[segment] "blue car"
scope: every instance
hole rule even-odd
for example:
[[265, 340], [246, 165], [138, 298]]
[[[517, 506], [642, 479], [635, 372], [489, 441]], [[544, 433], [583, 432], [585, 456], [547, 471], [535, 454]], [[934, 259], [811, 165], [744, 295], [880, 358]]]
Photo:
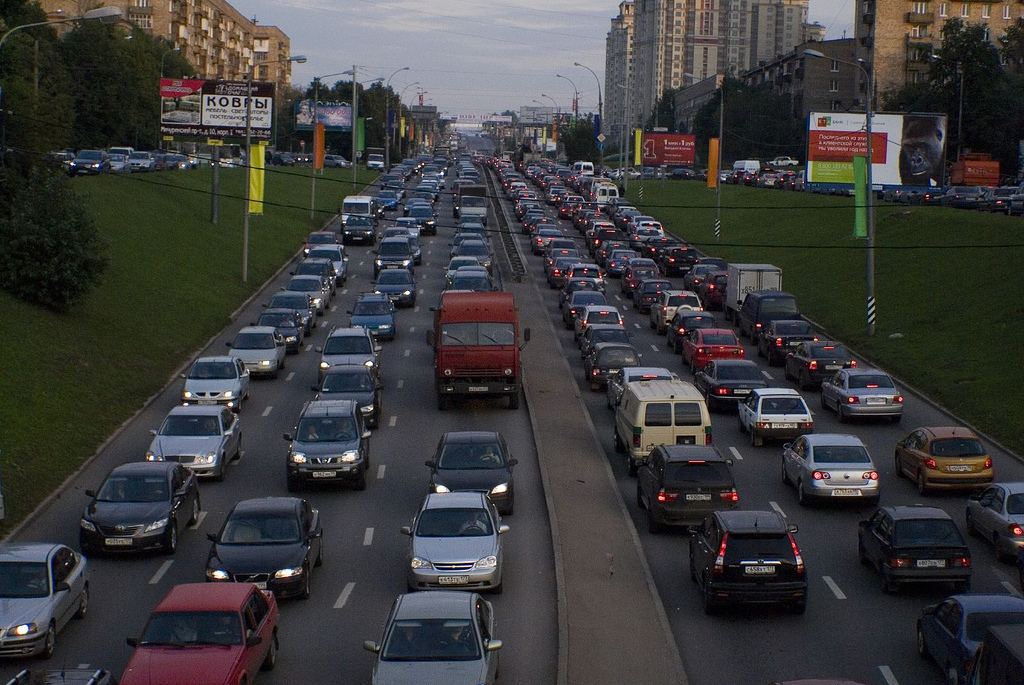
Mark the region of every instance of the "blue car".
[[414, 307], [416, 300], [416, 284], [412, 272], [408, 269], [385, 269], [380, 272], [373, 287], [374, 293], [385, 295], [398, 307]]
[[394, 340], [396, 335], [395, 316], [395, 308], [388, 296], [375, 293], [361, 295], [349, 313], [351, 315], [350, 326], [368, 329], [375, 339]]
[[375, 203], [376, 207], [382, 211], [393, 211], [398, 209], [399, 199], [397, 192], [392, 189], [385, 189], [378, 192], [376, 196]]
[[948, 683], [963, 683], [971, 661], [989, 625], [1024, 624], [1024, 598], [1001, 594], [978, 594], [953, 595], [939, 603], [925, 607], [917, 623], [917, 647], [919, 655], [923, 658], [931, 657], [941, 668]]

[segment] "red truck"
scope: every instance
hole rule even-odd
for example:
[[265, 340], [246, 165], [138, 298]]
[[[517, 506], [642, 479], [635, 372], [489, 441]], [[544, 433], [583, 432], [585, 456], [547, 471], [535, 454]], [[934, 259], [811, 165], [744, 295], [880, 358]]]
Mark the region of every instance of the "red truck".
[[1000, 176], [1000, 162], [992, 160], [991, 155], [984, 153], [965, 153], [962, 158], [951, 165], [950, 174], [950, 184], [964, 186], [995, 186], [999, 184]]
[[[440, 305], [434, 309], [434, 327], [427, 337], [435, 352], [435, 382], [439, 410], [446, 410], [452, 398], [470, 396], [507, 396], [509, 409], [519, 409], [522, 380], [520, 358], [520, 332], [518, 312], [512, 294], [508, 292], [477, 292], [449, 291], [442, 294]], [[530, 340], [529, 328], [522, 330], [522, 343]]]

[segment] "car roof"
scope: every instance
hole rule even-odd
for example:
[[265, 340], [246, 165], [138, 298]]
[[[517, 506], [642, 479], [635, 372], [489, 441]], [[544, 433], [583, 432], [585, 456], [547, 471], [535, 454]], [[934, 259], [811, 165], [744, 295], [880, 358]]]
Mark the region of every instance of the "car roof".
[[797, 390], [789, 388], [768, 387], [766, 388], [756, 388], [751, 390], [751, 392], [760, 396], [763, 397], [791, 396], [802, 397]]
[[470, 508], [468, 507], [487, 508], [487, 493], [480, 491], [456, 491], [448, 493], [429, 493], [424, 500], [421, 509]]
[[[233, 363], [236, 359], [235, 357], [227, 356], [210, 356], [206, 357], [201, 357], [196, 359], [193, 364], [212, 362], [221, 363]], [[282, 312], [293, 313], [293, 310], [279, 310]]]
[[685, 462], [698, 460], [703, 461], [726, 462], [727, 458], [723, 456], [717, 448], [711, 445], [672, 445], [666, 444], [660, 446], [670, 461], [676, 461]]
[[[368, 301], [389, 301], [388, 295], [381, 293], [361, 293], [357, 299], [357, 302]], [[386, 271], [401, 271], [396, 269]]]
[[898, 520], [929, 519], [938, 519], [953, 520], [946, 512], [940, 508], [920, 505], [901, 505], [897, 506], [884, 507], [883, 510], [889, 513], [893, 519]]
[[966, 427], [949, 426], [945, 427], [921, 427], [920, 429], [930, 434], [931, 438], [973, 438], [977, 439], [979, 437], [972, 431]]
[[331, 331], [328, 337], [357, 336], [366, 336], [370, 334], [367, 329], [360, 327], [337, 327]]
[[426, 619], [463, 618], [470, 619], [474, 616], [477, 594], [459, 591], [434, 590], [429, 592], [418, 592], [401, 595], [396, 601], [397, 605], [394, 616], [396, 620], [417, 618]]
[[449, 431], [442, 436], [442, 440], [445, 444], [452, 443], [473, 443], [488, 444], [496, 442], [500, 439], [500, 433], [496, 431]]
[[123, 475], [127, 474], [136, 475], [166, 475], [167, 472], [173, 470], [178, 467], [177, 462], [163, 461], [142, 461], [138, 462], [130, 462], [117, 466], [111, 470], [109, 475]]
[[714, 514], [726, 531], [731, 533], [750, 534], [762, 533], [767, 534], [783, 534], [788, 532], [788, 528], [781, 515], [774, 511], [760, 511], [731, 510], [727, 511], [719, 511]]
[[[713, 361], [717, 367], [724, 367], [735, 366], [743, 367], [752, 367], [759, 368], [754, 360], [744, 359], [714, 359]], [[697, 329], [702, 331], [715, 330], [713, 329]]]
[[355, 414], [357, 405], [354, 400], [340, 399], [333, 399], [329, 400], [313, 400], [306, 403], [300, 415], [300, 418], [319, 417], [340, 417], [351, 416]]
[[[224, 408], [223, 406], [215, 405], [191, 405], [187, 406], [175, 406], [168, 412], [168, 416], [219, 416]], [[234, 358], [229, 357], [227, 360], [234, 361]]]
[[0, 561], [22, 561], [26, 562], [39, 561], [45, 561], [52, 554], [54, 550], [63, 545], [58, 543], [40, 542], [11, 542], [0, 544]]
[[[272, 334], [276, 332], [276, 328], [271, 326], [246, 326], [239, 330], [239, 333], [268, 333]], [[300, 294], [306, 295], [306, 293], [295, 293]], [[290, 291], [281, 291], [285, 293]]]
[[835, 446], [864, 446], [863, 442], [856, 436], [847, 434], [823, 433], [810, 433], [802, 436], [811, 447], [824, 445]]
[[1009, 594], [987, 593], [954, 594], [950, 599], [954, 599], [969, 612], [976, 611], [1021, 611], [1024, 607], [1024, 598]]
[[[296, 315], [296, 311], [294, 309], [286, 308], [268, 308], [263, 310], [261, 314], [279, 314]], [[204, 358], [207, 359], [225, 359], [220, 357], [212, 357], [210, 358]], [[229, 357], [227, 359], [233, 359], [235, 358]]]
[[153, 612], [176, 611], [238, 611], [253, 590], [252, 584], [244, 583], [191, 583], [173, 586], [155, 608]]
[[232, 509], [232, 514], [238, 512], [270, 512], [285, 513], [297, 511], [302, 500], [298, 497], [280, 496], [267, 496], [242, 500], [238, 501]]

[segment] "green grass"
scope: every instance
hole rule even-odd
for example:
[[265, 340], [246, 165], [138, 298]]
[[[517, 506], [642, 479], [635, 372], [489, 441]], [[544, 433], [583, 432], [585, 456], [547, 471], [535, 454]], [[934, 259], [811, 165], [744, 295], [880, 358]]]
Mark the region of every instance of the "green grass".
[[[222, 168], [219, 224], [210, 224], [211, 171], [75, 178], [74, 189], [83, 194], [107, 243], [110, 266], [96, 292], [65, 316], [42, 310], [0, 293], [0, 318], [5, 321], [4, 370], [0, 378], [0, 463], [8, 519], [0, 523], [0, 534], [22, 518], [96, 450], [99, 444], [168, 380], [175, 369], [196, 352], [205, 341], [229, 323], [231, 313], [297, 251], [310, 228], [310, 170], [301, 168], [282, 171], [267, 169], [265, 215], [251, 215], [248, 284], [241, 282], [242, 169]], [[317, 217], [321, 223], [339, 207], [344, 196], [351, 193], [351, 170], [331, 170], [317, 180]], [[359, 184], [366, 184], [374, 175], [360, 169]]]
[[936, 207], [908, 207], [879, 202], [876, 212], [876, 269], [877, 328], [875, 337], [866, 336], [866, 253], [863, 239], [853, 239], [853, 199], [729, 186], [722, 187], [722, 233], [716, 245], [713, 230], [715, 195], [700, 182], [646, 181], [639, 201], [639, 184], [631, 181], [628, 198], [662, 221], [667, 229], [710, 254], [734, 262], [770, 263], [782, 268], [784, 288], [797, 296], [802, 311], [838, 339], [1017, 452], [1024, 452], [1024, 402], [1018, 398], [1024, 383], [1024, 365], [1017, 359], [1024, 343], [1024, 219]]

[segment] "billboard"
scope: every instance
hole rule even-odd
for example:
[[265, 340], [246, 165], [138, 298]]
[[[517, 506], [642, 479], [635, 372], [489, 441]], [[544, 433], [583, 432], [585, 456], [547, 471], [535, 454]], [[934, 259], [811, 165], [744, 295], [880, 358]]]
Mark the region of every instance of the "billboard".
[[[315, 108], [316, 122], [324, 126], [325, 131], [351, 131], [352, 119], [352, 110], [351, 105], [347, 103], [326, 102], [320, 101]], [[297, 100], [294, 107], [296, 126], [296, 130], [313, 130], [314, 106], [314, 100]]]
[[[247, 81], [236, 81], [160, 78], [161, 111], [160, 126], [162, 135], [184, 138], [231, 139], [242, 141], [246, 136]], [[249, 123], [250, 137], [254, 140], [270, 140], [271, 132], [275, 87], [274, 83], [252, 82], [252, 102]]]
[[652, 133], [644, 132], [642, 138], [640, 149], [641, 164], [645, 166], [693, 166], [695, 159], [696, 137], [691, 134]]
[[[873, 114], [872, 119], [872, 183], [876, 186], [903, 186], [926, 187], [942, 186], [944, 177], [947, 129], [946, 114]], [[811, 112], [809, 116], [806, 179], [807, 183], [854, 184], [853, 156], [866, 156], [867, 139], [864, 113]]]
[[457, 123], [466, 124], [508, 123], [512, 123], [512, 117], [508, 115], [501, 115], [489, 114], [485, 115], [477, 114], [457, 114], [456, 119]]
[[550, 125], [553, 121], [555, 112], [554, 108], [545, 106], [521, 106], [519, 112], [519, 123], [526, 125]]

